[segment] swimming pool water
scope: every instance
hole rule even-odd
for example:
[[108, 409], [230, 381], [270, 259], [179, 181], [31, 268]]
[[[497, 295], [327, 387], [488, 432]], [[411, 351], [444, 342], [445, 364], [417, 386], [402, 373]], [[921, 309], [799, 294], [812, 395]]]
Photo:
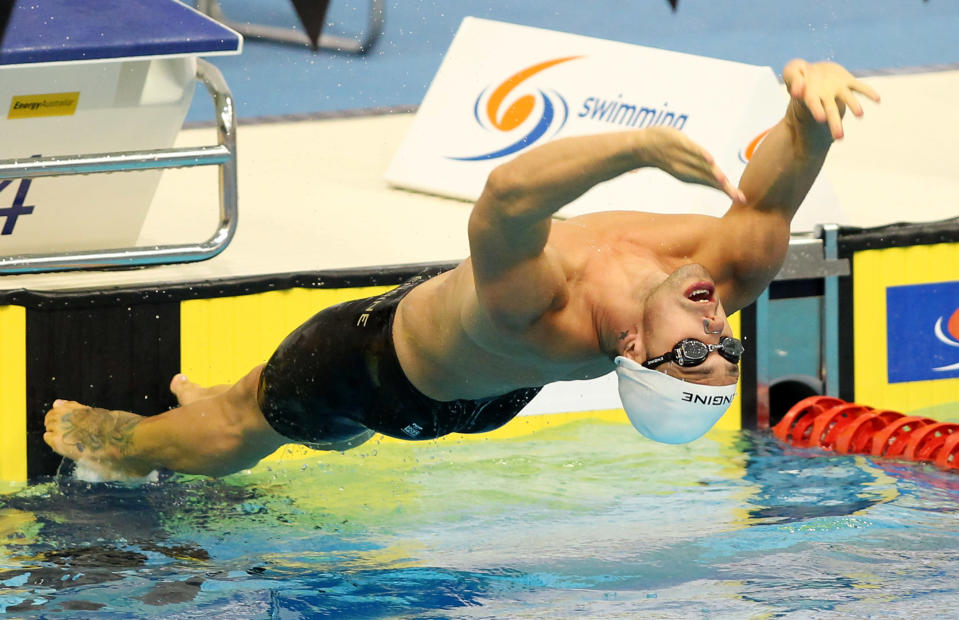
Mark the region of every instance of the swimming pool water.
[[791, 449], [765, 433], [714, 432], [689, 446], [664, 446], [644, 440], [626, 425], [581, 421], [506, 440], [457, 440], [417, 444], [371, 442], [349, 453], [315, 453], [304, 460], [273, 463], [220, 480], [183, 476], [147, 484], [87, 484], [73, 480], [45, 481], [0, 496], [0, 609], [13, 617], [84, 618], [589, 618], [952, 617], [959, 615], [959, 476], [925, 466]]

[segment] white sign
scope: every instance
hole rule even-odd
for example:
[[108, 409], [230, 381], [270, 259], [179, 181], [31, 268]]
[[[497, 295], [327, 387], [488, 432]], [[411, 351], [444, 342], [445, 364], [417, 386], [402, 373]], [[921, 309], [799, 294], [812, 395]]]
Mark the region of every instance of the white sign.
[[[738, 179], [761, 136], [781, 118], [789, 99], [770, 68], [726, 61], [473, 18], [465, 18], [418, 111], [411, 130], [387, 170], [386, 179], [395, 186], [472, 201], [479, 197], [490, 171], [521, 152], [555, 138], [662, 125], [680, 129], [711, 152], [724, 171], [733, 179]], [[657, 170], [643, 169], [597, 186], [558, 212], [563, 217], [610, 209], [627, 209], [666, 213], [696, 213], [720, 215], [729, 207], [729, 199], [717, 190], [682, 183]], [[845, 223], [833, 194], [819, 179], [793, 223], [793, 231], [812, 230], [817, 223]]]
[[[147, 59], [112, 59], [92, 62], [40, 63], [0, 67], [0, 110], [7, 115], [0, 118], [0, 159], [27, 159], [33, 156], [77, 155], [160, 149], [172, 147], [192, 101], [196, 80], [196, 58], [185, 57]], [[121, 248], [135, 245], [160, 179], [160, 170], [144, 170], [117, 174], [72, 175], [31, 179], [0, 180], [0, 256]]]

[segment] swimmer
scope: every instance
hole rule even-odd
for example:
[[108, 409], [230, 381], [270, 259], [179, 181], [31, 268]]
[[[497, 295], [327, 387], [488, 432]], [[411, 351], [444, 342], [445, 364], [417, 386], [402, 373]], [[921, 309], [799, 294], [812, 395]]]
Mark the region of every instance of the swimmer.
[[[842, 138], [845, 109], [862, 116], [859, 94], [878, 102], [878, 94], [837, 64], [793, 60], [782, 71], [790, 98], [785, 114], [756, 151], [736, 188], [705, 150], [675, 129], [658, 127], [554, 140], [494, 169], [471, 213], [469, 224], [470, 257], [454, 269], [430, 278], [416, 278], [382, 295], [325, 308], [289, 335], [265, 365], [256, 367], [234, 385], [203, 388], [178, 375], [170, 384], [181, 406], [153, 417], [93, 408], [70, 401], [57, 401], [46, 417], [45, 441], [60, 455], [94, 464], [114, 475], [140, 476], [158, 468], [217, 477], [250, 467], [282, 445], [293, 442], [329, 450], [348, 450], [378, 433], [417, 441], [452, 433], [482, 433], [507, 423], [549, 382], [595, 378], [616, 370], [625, 411], [640, 433], [660, 442], [683, 443], [704, 434], [728, 407], [736, 388], [742, 344], [733, 337], [726, 316], [754, 301], [781, 268], [789, 244], [790, 221], [819, 172], [833, 140]], [[609, 211], [553, 222], [553, 213], [599, 183], [643, 167], [655, 167], [685, 182], [710, 186], [726, 193], [733, 202], [723, 217]]]

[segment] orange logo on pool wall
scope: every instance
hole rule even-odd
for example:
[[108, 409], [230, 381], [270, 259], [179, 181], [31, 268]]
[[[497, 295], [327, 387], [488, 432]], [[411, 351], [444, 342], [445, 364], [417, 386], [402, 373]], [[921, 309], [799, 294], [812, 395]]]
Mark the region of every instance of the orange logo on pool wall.
[[[955, 308], [943, 326], [943, 320], [945, 316], [938, 316], [934, 329], [935, 335], [938, 341], [952, 347], [959, 347], [959, 308]], [[959, 363], [942, 368], [936, 368], [933, 370], [953, 370], [959, 368]]]
[[[546, 92], [538, 88], [534, 94], [523, 94], [503, 109], [506, 100], [515, 89], [532, 77], [556, 65], [580, 58], [580, 56], [569, 56], [541, 62], [526, 68], [512, 75], [494, 88], [483, 106], [482, 102], [490, 87], [484, 88], [478, 96], [474, 104], [474, 118], [480, 126], [497, 130], [505, 134], [517, 129], [532, 117], [538, 101], [542, 103], [540, 117], [533, 128], [517, 140], [502, 148], [478, 155], [449, 158], [462, 161], [476, 161], [500, 158], [516, 152], [533, 144], [551, 130], [555, 133], [564, 125], [568, 116], [568, 106], [564, 98], [554, 91]], [[485, 114], [481, 114], [480, 109], [485, 110]]]
[[555, 65], [574, 59], [579, 57], [565, 57], [543, 62], [527, 68], [510, 77], [498, 86], [491, 95], [486, 106], [487, 116], [493, 126], [503, 131], [509, 131], [516, 128], [523, 122], [528, 119], [535, 105], [536, 100], [534, 96], [529, 94], [523, 95], [511, 104], [502, 115], [502, 119], [497, 119], [499, 108], [509, 93], [522, 82], [536, 74]]
[[959, 280], [912, 285], [892, 286], [886, 288], [887, 342], [887, 363], [889, 383], [932, 380], [946, 378], [959, 378], [959, 297]]
[[744, 163], [748, 163], [751, 159], [756, 149], [772, 130], [772, 128], [770, 128], [757, 135], [747, 146], [744, 150], [739, 152], [739, 159]]

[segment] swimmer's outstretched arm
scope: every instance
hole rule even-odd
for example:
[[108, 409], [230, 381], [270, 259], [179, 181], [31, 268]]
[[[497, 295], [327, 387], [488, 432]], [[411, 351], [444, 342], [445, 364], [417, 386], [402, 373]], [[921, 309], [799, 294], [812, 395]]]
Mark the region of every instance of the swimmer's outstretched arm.
[[856, 92], [879, 103], [879, 96], [870, 86], [854, 78], [844, 67], [832, 62], [812, 63], [796, 59], [787, 64], [783, 71], [784, 80], [791, 97], [784, 118], [774, 126], [758, 148], [744, 171], [739, 187], [746, 196], [746, 202], [733, 204], [720, 223], [723, 233], [710, 236], [716, 252], [723, 253], [729, 263], [735, 265], [738, 281], [724, 303], [728, 311], [733, 311], [751, 302], [770, 282], [782, 265], [788, 246], [791, 221], [819, 173], [832, 143], [844, 135], [842, 119], [847, 107], [858, 117], [864, 114]]
[[91, 408], [72, 401], [58, 401], [47, 414], [45, 440], [57, 453], [88, 465], [108, 479], [143, 476], [156, 469], [163, 468], [183, 473], [222, 476], [250, 467], [288, 441], [269, 426], [258, 407], [256, 396], [260, 370], [259, 366], [234, 385], [211, 389], [201, 394], [186, 385], [172, 386], [182, 405], [157, 416], [144, 417], [128, 412]]
[[656, 167], [683, 181], [710, 186], [726, 193], [735, 201], [744, 200], [742, 194], [719, 168], [710, 154], [678, 130], [666, 127], [651, 128], [561, 139], [536, 148], [497, 168], [490, 174], [485, 189], [471, 213], [469, 231], [472, 268], [480, 298], [494, 320], [519, 327], [537, 318], [548, 309], [555, 309], [564, 297], [566, 280], [556, 259], [545, 252], [553, 214], [597, 184], [638, 168]]

